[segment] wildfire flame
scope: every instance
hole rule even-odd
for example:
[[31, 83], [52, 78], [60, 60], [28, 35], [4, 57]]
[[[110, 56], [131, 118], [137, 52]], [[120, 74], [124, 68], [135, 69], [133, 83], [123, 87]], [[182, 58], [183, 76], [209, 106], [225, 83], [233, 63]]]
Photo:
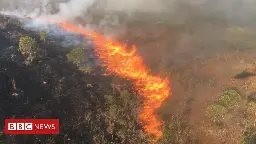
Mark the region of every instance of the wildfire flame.
[[64, 29], [71, 32], [78, 33], [87, 37], [93, 38], [93, 44], [98, 47], [95, 50], [98, 57], [103, 61], [103, 66], [107, 68], [107, 72], [113, 73], [124, 78], [130, 79], [134, 82], [134, 86], [138, 89], [138, 94], [144, 97], [143, 108], [142, 112], [139, 114], [139, 118], [142, 124], [144, 129], [146, 132], [155, 136], [157, 141], [162, 135], [162, 130], [161, 132], [160, 127], [163, 123], [163, 121], [158, 120], [155, 111], [160, 107], [162, 103], [171, 93], [171, 91], [169, 87], [169, 83], [167, 79], [162, 79], [161, 77], [150, 75], [146, 67], [143, 63], [143, 59], [135, 54], [136, 50], [136, 46], [132, 46], [132, 51], [127, 53], [126, 49], [126, 45], [120, 43], [115, 41], [109, 40], [98, 34], [93, 32], [89, 32], [72, 25], [65, 22], [57, 22], [52, 20], [44, 19], [39, 19], [42, 20], [47, 21], [58, 25]]

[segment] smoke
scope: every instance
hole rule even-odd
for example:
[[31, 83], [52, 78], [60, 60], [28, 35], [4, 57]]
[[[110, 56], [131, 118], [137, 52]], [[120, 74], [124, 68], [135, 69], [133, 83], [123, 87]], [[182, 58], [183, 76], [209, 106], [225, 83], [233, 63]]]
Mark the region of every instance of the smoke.
[[[182, 36], [181, 41], [185, 40], [187, 44], [186, 46], [178, 41], [177, 44], [182, 44], [182, 46], [178, 45], [172, 45], [178, 49], [182, 49], [179, 47], [193, 47], [194, 43], [200, 44], [200, 46], [196, 45], [195, 47], [219, 47], [214, 43], [219, 43], [219, 41], [226, 41], [226, 37], [225, 28], [236, 26], [243, 27], [255, 27], [256, 23], [254, 19], [256, 15], [256, 9], [253, 7], [256, 5], [256, 1], [252, 0], [36, 0], [0, 0], [0, 10], [5, 13], [11, 14], [17, 16], [47, 17], [56, 20], [60, 20], [72, 22], [84, 28], [94, 31], [100, 31], [104, 34], [113, 38], [119, 37], [120, 33], [126, 33], [127, 27], [125, 19], [134, 20], [132, 19], [140, 20], [147, 19], [144, 17], [157, 17], [151, 21], [164, 21], [172, 25], [184, 25], [186, 32]], [[28, 21], [25, 25], [26, 28], [37, 30], [44, 30], [55, 35], [62, 35], [66, 33], [55, 27], [39, 21]], [[146, 21], [143, 25], [147, 25]]]
[[[167, 11], [168, 7], [163, 3], [163, 0], [132, 0], [128, 1], [118, 0], [36, 0], [22, 0], [24, 1], [16, 0], [2, 0], [0, 3], [0, 7], [1, 13], [10, 14], [21, 17], [27, 16], [32, 17], [45, 17], [51, 19], [63, 21], [74, 21], [80, 24], [84, 27], [92, 30], [99, 29], [105, 34], [109, 36], [111, 35], [113, 29], [120, 29], [120, 17], [117, 15], [115, 13], [123, 13], [130, 14], [134, 12], [152, 12], [157, 13]], [[31, 28], [35, 29], [36, 27], [41, 30], [44, 29], [52, 32], [53, 27], [48, 28], [48, 24], [38, 22], [31, 22], [25, 25], [26, 28]], [[113, 11], [114, 13], [108, 14]]]
[[208, 13], [212, 14], [218, 12], [225, 16], [226, 20], [231, 20], [244, 21], [256, 15], [256, 11], [254, 8], [256, 2], [252, 0], [128, 0], [76, 0], [22, 0], [24, 1], [16, 0], [1, 0], [0, 5], [0, 9], [3, 11], [10, 11], [25, 15], [36, 16], [47, 16], [51, 17], [55, 19], [66, 20], [74, 19], [78, 17], [84, 17], [91, 9], [103, 12], [121, 12], [131, 14], [135, 12], [152, 13], [174, 13], [178, 16], [183, 16], [178, 13], [183, 13], [189, 11], [187, 10], [188, 6], [195, 9], [200, 9], [202, 13]]
[[92, 6], [95, 2], [95, 0], [70, 0], [72, 1], [64, 2], [60, 3], [59, 6], [59, 12], [51, 16], [56, 19], [62, 19], [67, 20], [72, 19], [74, 18], [83, 16], [87, 12], [88, 8]]
[[54, 0], [42, 0], [38, 1], [28, 0], [21, 1], [15, 0], [10, 0], [10, 2], [4, 1], [0, 2], [0, 4], [2, 7], [2, 11], [10, 11], [25, 15], [31, 16], [34, 17], [44, 16], [51, 17], [55, 19], [63, 20], [67, 20], [75, 18], [83, 15], [87, 12], [88, 8], [92, 6], [94, 4], [95, 0], [72, 0], [68, 1]]
[[[179, 67], [183, 64], [195, 59], [203, 59], [213, 55], [220, 51], [226, 50], [230, 48], [234, 50], [238, 48], [245, 48], [249, 46], [244, 41], [251, 43], [252, 47], [256, 47], [255, 39], [256, 35], [255, 29], [256, 25], [256, 18], [255, 0], [0, 0], [0, 10], [6, 14], [11, 14], [17, 16], [39, 16], [51, 18], [55, 20], [63, 20], [80, 24], [83, 28], [95, 31], [99, 30], [108, 36], [115, 38], [119, 37], [120, 33], [125, 33], [129, 30], [131, 34], [127, 39], [131, 39], [133, 44], [136, 41], [142, 41], [146, 48], [140, 45], [138, 51], [144, 57], [145, 61], [149, 66], [151, 64], [157, 67], [166, 68], [178, 66]], [[66, 46], [76, 45], [79, 38], [70, 33], [63, 31], [57, 27], [40, 21], [33, 20], [26, 23], [23, 27], [37, 31], [43, 30], [53, 36], [59, 36], [63, 37]], [[142, 24], [138, 24], [132, 21], [130, 28], [127, 27], [124, 18], [133, 21], [134, 19], [142, 21], [148, 17], [155, 17], [151, 21], [145, 20]], [[158, 23], [159, 20], [161, 25], [162, 22], [172, 26], [163, 26], [163, 25], [151, 27], [151, 23]], [[154, 35], [158, 36], [149, 40], [149, 37], [154, 37]], [[144, 13], [142, 15], [137, 13]]]
[[137, 11], [142, 12], [160, 12], [167, 11], [168, 9], [163, 0], [132, 0], [128, 1], [118, 0], [68, 0], [70, 1], [64, 0], [36, 0], [38, 1], [30, 0], [25, 0], [21, 1], [17, 0], [2, 0], [0, 3], [0, 9], [3, 11], [10, 11], [15, 12], [21, 14], [32, 16], [50, 16], [54, 18], [65, 20], [73, 19], [79, 17], [83, 17], [89, 11], [87, 10], [93, 7], [95, 10], [102, 11], [117, 11], [122, 12], [129, 13]]

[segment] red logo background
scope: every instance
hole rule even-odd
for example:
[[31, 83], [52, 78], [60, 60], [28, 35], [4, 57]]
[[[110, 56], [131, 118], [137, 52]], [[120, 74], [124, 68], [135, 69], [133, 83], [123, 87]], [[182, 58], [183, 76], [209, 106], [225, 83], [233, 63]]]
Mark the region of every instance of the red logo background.
[[59, 119], [5, 119], [5, 125], [4, 130], [5, 134], [59, 134]]

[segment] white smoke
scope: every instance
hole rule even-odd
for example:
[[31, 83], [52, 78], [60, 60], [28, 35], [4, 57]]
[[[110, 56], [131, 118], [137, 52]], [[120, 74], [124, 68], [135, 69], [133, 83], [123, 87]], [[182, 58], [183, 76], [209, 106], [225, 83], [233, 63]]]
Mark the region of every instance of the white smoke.
[[[66, 19], [66, 20], [75, 18], [76, 17], [83, 17], [87, 12], [89, 8], [93, 7], [100, 11], [116, 11], [129, 13], [134, 12], [143, 12], [166, 13], [175, 11], [181, 3], [197, 8], [203, 6], [204, 12], [215, 11], [222, 11], [227, 17], [231, 17], [236, 15], [239, 17], [254, 14], [256, 11], [254, 7], [256, 3], [254, 0], [21, 0], [0, 0], [0, 10], [11, 11], [15, 11], [20, 14], [24, 14], [34, 16], [54, 16], [55, 18]], [[186, 10], [185, 8], [180, 11], [181, 12]]]
[[5, 11], [9, 11], [16, 12], [20, 14], [28, 15], [33, 16], [52, 16], [55, 18], [68, 20], [73, 19], [77, 17], [83, 17], [87, 12], [89, 8], [93, 7], [99, 11], [119, 11], [128, 13], [136, 11], [145, 12], [161, 12], [170, 10], [170, 4], [174, 3], [177, 0], [169, 0], [168, 4], [166, 4], [165, 0], [131, 0], [127, 1], [119, 0], [68, 0], [70, 1], [64, 0], [21, 0], [23, 1], [17, 0], [0, 0], [0, 10]]
[[[254, 7], [256, 5], [256, 1], [252, 0], [125, 0], [54, 0], [0, 0], [0, 9], [2, 13], [14, 15], [20, 17], [25, 16], [50, 18], [56, 20], [71, 21], [75, 20], [78, 24], [82, 24], [85, 27], [93, 30], [99, 28], [108, 34], [114, 29], [118, 29], [121, 17], [115, 14], [120, 12], [128, 14], [132, 17], [139, 17], [136, 12], [141, 12], [150, 17], [152, 13], [158, 14], [166, 19], [171, 23], [186, 23], [199, 15], [203, 15], [206, 17], [215, 17], [223, 19], [228, 24], [248, 24], [255, 25], [254, 17], [256, 16], [256, 11]], [[49, 32], [53, 32], [53, 28], [41, 22], [30, 22], [25, 25], [26, 28], [48, 29]], [[99, 23], [93, 23], [98, 17], [90, 14], [91, 11], [97, 12], [101, 15]], [[76, 19], [80, 19], [79, 23]]]
[[10, 0], [10, 2], [4, 1], [0, 2], [0, 7], [2, 12], [15, 14], [18, 15], [22, 15], [34, 17], [39, 17], [41, 16], [46, 17], [62, 20], [68, 20], [85, 15], [89, 7], [91, 7], [95, 2], [95, 0], [72, 0], [64, 2], [62, 0], [62, 2], [58, 0], [39, 0], [41, 1], [28, 0], [18, 1], [14, 0]]
[[54, 19], [65, 20], [69, 20], [77, 17], [81, 17], [86, 14], [87, 11], [89, 7], [91, 7], [95, 2], [95, 0], [70, 0], [72, 1], [60, 3], [59, 6], [59, 12], [50, 16]]

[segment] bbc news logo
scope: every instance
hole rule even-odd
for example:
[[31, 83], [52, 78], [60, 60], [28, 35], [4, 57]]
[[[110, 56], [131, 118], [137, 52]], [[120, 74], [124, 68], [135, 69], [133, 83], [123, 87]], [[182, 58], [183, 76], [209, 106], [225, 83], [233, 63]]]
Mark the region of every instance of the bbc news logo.
[[57, 119], [5, 119], [5, 134], [59, 134], [59, 120]]

